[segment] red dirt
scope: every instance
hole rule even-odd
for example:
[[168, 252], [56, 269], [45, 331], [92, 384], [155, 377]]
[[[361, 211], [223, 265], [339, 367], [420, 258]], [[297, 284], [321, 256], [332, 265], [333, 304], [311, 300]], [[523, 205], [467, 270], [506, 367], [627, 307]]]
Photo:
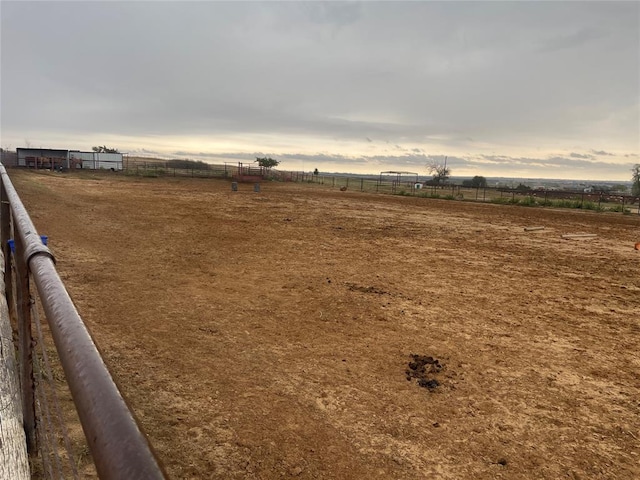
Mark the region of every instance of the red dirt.
[[[310, 185], [263, 183], [259, 194], [249, 184], [232, 193], [229, 182], [199, 179], [142, 179], [117, 175], [36, 173], [11, 169], [10, 175], [41, 234], [47, 234], [62, 277], [113, 373], [172, 478], [307, 479], [416, 478], [465, 479], [640, 478], [640, 253], [633, 248], [640, 238], [640, 216], [543, 209], [346, 192]], [[596, 239], [562, 240], [564, 233], [595, 233]], [[544, 231], [524, 232], [530, 225], [545, 225]]]

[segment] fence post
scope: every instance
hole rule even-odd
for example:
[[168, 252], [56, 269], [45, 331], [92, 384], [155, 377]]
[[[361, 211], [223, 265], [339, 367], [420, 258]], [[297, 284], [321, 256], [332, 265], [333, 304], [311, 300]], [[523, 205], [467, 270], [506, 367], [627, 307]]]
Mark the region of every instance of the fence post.
[[[23, 424], [22, 407], [20, 401], [20, 390], [18, 378], [18, 369], [13, 338], [13, 330], [12, 323], [9, 317], [9, 311], [7, 303], [4, 298], [0, 296], [0, 413], [2, 426], [0, 428], [0, 479], [27, 480], [31, 478], [29, 470], [29, 461], [27, 453], [25, 432]], [[10, 262], [10, 257], [0, 257], [0, 269]], [[0, 285], [0, 291], [5, 289], [5, 285]]]
[[17, 300], [19, 356], [21, 392], [22, 394], [23, 420], [29, 456], [37, 454], [35, 431], [35, 397], [32, 355], [33, 351], [33, 345], [31, 325], [31, 302], [29, 288], [29, 273], [27, 265], [24, 259], [24, 246], [21, 235], [15, 235], [14, 243], [15, 247], [15, 256], [17, 283]]
[[622, 210], [621, 208], [623, 215], [625, 212], [625, 196], [623, 195], [621, 196], [622, 200]]
[[364, 180], [365, 179], [361, 178], [361, 193], [363, 190], [363, 184]]
[[14, 323], [16, 318], [15, 305], [13, 294], [13, 278], [11, 264], [11, 251], [8, 242], [11, 235], [11, 219], [10, 206], [4, 185], [0, 180], [0, 241], [5, 261], [4, 277], [5, 287], [5, 295], [7, 300], [10, 318]]

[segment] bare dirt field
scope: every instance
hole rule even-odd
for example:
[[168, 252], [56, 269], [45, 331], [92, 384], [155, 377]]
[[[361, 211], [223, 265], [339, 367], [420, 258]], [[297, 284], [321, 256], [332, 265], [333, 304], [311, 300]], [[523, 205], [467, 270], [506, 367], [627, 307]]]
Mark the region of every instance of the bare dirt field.
[[[358, 193], [311, 185], [264, 183], [259, 194], [248, 184], [233, 193], [229, 182], [219, 180], [134, 178], [116, 174], [55, 174], [10, 170], [10, 175], [40, 233], [48, 235], [59, 271], [122, 390], [135, 411], [172, 479], [361, 479], [372, 478], [399, 479], [633, 479], [640, 478], [640, 254], [633, 247], [640, 239], [640, 216], [543, 209]], [[593, 233], [595, 239], [563, 240], [565, 233]], [[525, 231], [526, 226], [545, 226], [545, 230]]]

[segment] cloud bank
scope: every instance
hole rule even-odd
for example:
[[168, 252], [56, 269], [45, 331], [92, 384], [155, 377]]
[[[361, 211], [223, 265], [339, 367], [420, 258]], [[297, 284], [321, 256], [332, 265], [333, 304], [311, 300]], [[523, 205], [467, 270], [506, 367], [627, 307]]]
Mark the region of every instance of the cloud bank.
[[[148, 149], [166, 155], [181, 150], [239, 154], [267, 149], [285, 158], [332, 158], [331, 163], [365, 168], [417, 162], [421, 154], [460, 158], [457, 169], [500, 168], [503, 175], [544, 164], [559, 176], [590, 175], [627, 178], [629, 165], [640, 150], [640, 4], [633, 2], [347, 2], [305, 3], [183, 2], [4, 2], [0, 5], [1, 37], [0, 78], [2, 145], [40, 144], [88, 149], [92, 144], [112, 143], [123, 150]], [[489, 157], [510, 159], [491, 164]]]

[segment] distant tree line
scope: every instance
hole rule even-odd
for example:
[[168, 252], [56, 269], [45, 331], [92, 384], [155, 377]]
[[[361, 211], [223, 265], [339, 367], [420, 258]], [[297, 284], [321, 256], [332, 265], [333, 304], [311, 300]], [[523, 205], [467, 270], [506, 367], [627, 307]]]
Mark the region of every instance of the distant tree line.
[[468, 180], [463, 180], [462, 186], [464, 187], [471, 188], [485, 188], [487, 185], [487, 181], [485, 177], [481, 176], [474, 176], [472, 179]]
[[174, 159], [167, 161], [167, 167], [170, 168], [182, 169], [197, 170], [207, 170], [211, 169], [211, 165], [205, 162], [199, 160], [179, 159]]
[[115, 148], [110, 148], [103, 145], [104, 146], [93, 146], [92, 149], [94, 152], [101, 153], [121, 153]]
[[532, 191], [532, 187], [522, 183], [519, 183], [517, 187], [515, 187], [515, 190], [519, 192], [528, 192]]

